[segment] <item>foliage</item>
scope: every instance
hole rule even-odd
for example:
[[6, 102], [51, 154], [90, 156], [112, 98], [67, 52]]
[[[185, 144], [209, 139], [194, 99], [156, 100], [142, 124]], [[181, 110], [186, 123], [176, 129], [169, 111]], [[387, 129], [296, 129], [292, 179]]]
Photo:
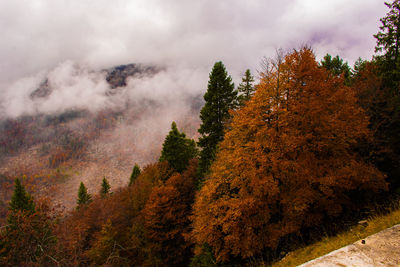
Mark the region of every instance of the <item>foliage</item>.
[[227, 73], [225, 67], [221, 61], [215, 63], [209, 77], [208, 86], [207, 91], [204, 96], [205, 104], [200, 112], [200, 118], [202, 122], [198, 131], [202, 135], [199, 139], [198, 144], [202, 149], [200, 153], [199, 168], [199, 172], [202, 176], [207, 172], [211, 163], [214, 159], [218, 143], [223, 140], [225, 126], [230, 117], [229, 110], [236, 106], [237, 91], [234, 90], [234, 85], [231, 78]]
[[267, 248], [275, 249], [281, 238], [290, 234], [298, 233], [301, 229], [322, 223], [324, 219], [338, 216], [344, 208], [351, 208], [350, 194], [352, 190], [373, 190], [378, 191], [386, 188], [384, 176], [371, 165], [364, 163], [354, 149], [360, 141], [370, 138], [367, 115], [357, 105], [355, 96], [352, 90], [344, 85], [343, 78], [330, 75], [325, 69], [319, 67], [310, 49], [304, 48], [288, 55], [274, 64], [264, 72], [256, 94], [234, 117], [231, 127], [222, 143], [216, 160], [211, 169], [210, 179], [206, 181], [198, 196], [194, 206], [194, 237], [198, 245], [206, 243], [212, 247], [217, 261], [226, 261], [233, 257], [249, 258], [260, 253]]
[[31, 196], [25, 189], [18, 178], [16, 178], [15, 181], [14, 187], [14, 191], [9, 204], [9, 210], [10, 212], [8, 218], [8, 223], [12, 225], [16, 223], [17, 217], [16, 217], [18, 213], [25, 213], [30, 214], [35, 212], [35, 205]]
[[391, 192], [400, 193], [400, 166], [399, 162], [400, 158], [400, 93], [399, 89], [400, 79], [399, 39], [400, 33], [399, 24], [400, 26], [400, 1], [396, 0], [391, 3], [384, 3], [390, 10], [385, 17], [380, 20], [382, 24], [378, 33], [374, 36], [377, 40], [377, 45], [375, 49], [378, 53], [374, 59], [375, 70], [374, 74], [379, 78], [380, 84], [373, 84], [363, 83], [364, 87], [363, 92], [368, 91], [372, 91], [373, 98], [370, 99], [367, 109], [371, 117], [371, 128], [374, 132], [380, 150], [378, 154], [380, 158], [377, 162], [377, 165], [380, 169], [388, 174]]
[[58, 262], [56, 252], [54, 248], [57, 240], [53, 232], [54, 225], [56, 221], [54, 216], [54, 212], [44, 203], [48, 202], [44, 200], [39, 202], [37, 207], [34, 211], [30, 210], [27, 213], [26, 207], [16, 210], [12, 210], [13, 214], [13, 219], [4, 230], [0, 229], [0, 266], [48, 266], [57, 265]]
[[92, 201], [92, 197], [91, 196], [87, 191], [87, 189], [83, 183], [82, 181], [80, 184], [80, 186], [78, 191], [77, 208], [78, 209], [84, 205], [88, 204]]
[[67, 265], [74, 266], [85, 264], [127, 266], [143, 266], [149, 254], [146, 246], [148, 242], [144, 233], [144, 220], [142, 212], [154, 187], [161, 185], [171, 177], [173, 170], [169, 167], [167, 162], [161, 162], [146, 166], [133, 184], [122, 189], [103, 199], [95, 196], [92, 202], [86, 205], [84, 209], [79, 209], [75, 210], [64, 220], [60, 224], [58, 228], [57, 235], [60, 240], [58, 250], [63, 252], [63, 257]]
[[103, 199], [104, 198], [110, 193], [110, 188], [111, 188], [109, 183], [107, 179], [105, 178], [107, 177], [103, 177], [102, 183], [101, 186], [100, 195]]
[[118, 245], [116, 238], [117, 234], [115, 230], [112, 225], [110, 218], [106, 222], [102, 227], [101, 231], [97, 233], [94, 237], [95, 241], [93, 246], [87, 253], [89, 257], [96, 265], [117, 266], [129, 266], [128, 261], [120, 257], [119, 253], [121, 248]]
[[243, 106], [245, 102], [249, 100], [252, 95], [254, 94], [255, 90], [254, 86], [252, 83], [254, 82], [254, 78], [251, 74], [249, 69], [248, 68], [245, 72], [244, 76], [242, 78], [242, 83], [239, 84], [238, 89], [239, 94], [238, 97], [238, 101], [240, 106]]
[[191, 243], [185, 240], [185, 236], [188, 236], [191, 230], [189, 217], [191, 213], [191, 207], [194, 200], [195, 185], [195, 181], [197, 166], [197, 162], [193, 161], [183, 174], [177, 173], [168, 179], [165, 184], [154, 187], [148, 200], [143, 210], [144, 218], [145, 235], [148, 241], [148, 247], [151, 257], [149, 257], [151, 264], [155, 264], [159, 262], [167, 266], [183, 266], [187, 265], [192, 255], [192, 248]]
[[132, 185], [133, 183], [140, 174], [141, 172], [139, 165], [136, 162], [133, 168], [132, 173], [130, 177], [129, 185]]
[[190, 160], [196, 157], [198, 153], [194, 139], [187, 139], [185, 133], [178, 130], [175, 122], [173, 122], [171, 126], [171, 130], [165, 139], [163, 145], [159, 161], [167, 161], [171, 167], [175, 169], [177, 172], [182, 173], [186, 169], [188, 164]]
[[351, 83], [351, 79], [352, 73], [350, 67], [349, 67], [347, 62], [343, 63], [343, 59], [341, 58], [337, 55], [337, 56], [333, 58], [330, 54], [326, 54], [320, 64], [325, 68], [330, 71], [333, 75], [337, 76], [344, 75], [344, 80], [346, 85], [350, 85]]
[[384, 3], [390, 9], [386, 16], [380, 19], [382, 25], [379, 27], [380, 31], [374, 36], [377, 40], [377, 44], [374, 51], [380, 53], [376, 58], [380, 64], [382, 68], [382, 75], [385, 88], [386, 86], [397, 90], [400, 80], [400, 61], [399, 56], [400, 42], [399, 38], [400, 34], [400, 0], [395, 0], [391, 3]]

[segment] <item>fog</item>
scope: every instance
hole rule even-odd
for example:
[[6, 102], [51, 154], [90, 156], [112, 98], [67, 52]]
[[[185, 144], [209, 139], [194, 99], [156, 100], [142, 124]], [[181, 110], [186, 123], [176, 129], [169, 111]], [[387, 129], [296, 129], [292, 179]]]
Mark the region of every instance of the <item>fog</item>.
[[[185, 105], [181, 100], [188, 95], [203, 95], [207, 86], [208, 75], [214, 63], [219, 60], [223, 61], [236, 84], [240, 81], [240, 77], [248, 67], [256, 75], [262, 58], [272, 56], [277, 48], [290, 49], [305, 44], [312, 46], [318, 58], [327, 53], [338, 54], [352, 64], [358, 57], [371, 58], [375, 43], [373, 36], [378, 30], [379, 20], [387, 11], [383, 3], [375, 0], [333, 1], [294, 0], [274, 1], [251, 0], [247, 1], [166, 1], [157, 0], [141, 1], [60, 1], [41, 0], [35, 1], [12, 1], [0, 0], [0, 29], [2, 36], [0, 47], [0, 113], [2, 117], [15, 117], [23, 114], [50, 113], [72, 108], [86, 108], [95, 111], [105, 107], [119, 106], [128, 100], [141, 102], [146, 97], [167, 105]], [[136, 78], [129, 81], [126, 89], [111, 98], [105, 93], [110, 89], [101, 70], [128, 63], [140, 63], [152, 66], [164, 66], [164, 70], [152, 77]], [[47, 77], [53, 90], [49, 98], [33, 99], [29, 96]]]

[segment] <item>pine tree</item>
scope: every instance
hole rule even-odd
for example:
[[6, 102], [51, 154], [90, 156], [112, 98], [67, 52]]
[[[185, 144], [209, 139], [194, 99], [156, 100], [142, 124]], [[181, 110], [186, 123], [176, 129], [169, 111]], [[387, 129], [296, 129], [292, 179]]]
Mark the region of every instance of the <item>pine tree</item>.
[[35, 211], [35, 205], [32, 197], [25, 189], [18, 178], [16, 178], [15, 181], [14, 190], [9, 206], [10, 213], [8, 219], [9, 224], [13, 224], [15, 220], [15, 214], [19, 212], [28, 213], [34, 213]]
[[105, 178], [107, 177], [103, 177], [102, 183], [101, 186], [100, 194], [102, 198], [105, 198], [110, 192], [110, 185], [107, 179]]
[[34, 212], [35, 208], [32, 197], [31, 196], [25, 189], [18, 178], [16, 179], [15, 180], [14, 191], [11, 200], [9, 204], [9, 209], [14, 212], [19, 210], [22, 211], [27, 211]]
[[140, 174], [141, 172], [139, 165], [136, 162], [135, 165], [134, 165], [132, 173], [130, 177], [129, 185], [132, 185], [133, 183]]
[[223, 140], [224, 128], [230, 117], [229, 110], [236, 106], [237, 92], [234, 88], [234, 84], [232, 83], [232, 79], [228, 74], [223, 63], [221, 61], [216, 62], [209, 76], [208, 87], [207, 91], [204, 96], [205, 104], [200, 112], [200, 118], [202, 122], [198, 131], [202, 135], [199, 139], [198, 144], [202, 149], [200, 153], [199, 168], [199, 173], [201, 177], [206, 173], [215, 157], [218, 143]]
[[381, 85], [375, 88], [372, 101], [373, 105], [369, 106], [370, 124], [370, 128], [375, 132], [375, 138], [383, 149], [378, 152], [377, 166], [383, 171], [387, 173], [391, 190], [396, 191], [400, 193], [400, 114], [400, 90], [399, 92], [400, 81], [400, 0], [395, 0], [391, 3], [384, 3], [390, 9], [386, 16], [380, 19], [382, 25], [378, 28], [381, 30], [374, 36], [377, 40], [377, 44], [374, 50], [378, 53], [374, 59], [378, 67], [378, 75], [381, 80]]
[[80, 184], [80, 186], [78, 191], [77, 208], [78, 210], [82, 205], [89, 204], [92, 200], [91, 196], [87, 191], [87, 189], [83, 183], [82, 181]]
[[344, 62], [342, 58], [340, 58], [337, 54], [337, 56], [333, 58], [330, 54], [326, 54], [322, 60], [321, 61], [321, 65], [332, 73], [332, 75], [337, 76], [344, 75], [346, 85], [350, 85], [351, 83], [351, 77], [352, 75], [350, 67], [349, 67], [347, 62]]
[[251, 74], [249, 69], [247, 69], [242, 79], [242, 83], [240, 83], [238, 87], [238, 91], [240, 94], [238, 97], [238, 99], [240, 106], [243, 106], [245, 102], [249, 100], [250, 98], [254, 93], [255, 89], [253, 84], [252, 83], [254, 82], [254, 78]]
[[379, 27], [380, 31], [374, 36], [377, 40], [377, 44], [375, 48], [375, 52], [382, 53], [375, 57], [381, 65], [382, 71], [383, 80], [385, 87], [389, 87], [397, 90], [398, 85], [400, 81], [400, 59], [399, 55], [400, 51], [400, 0], [395, 0], [391, 3], [384, 3], [390, 10], [386, 15], [386, 16], [380, 19], [382, 25]]
[[159, 161], [168, 161], [169, 165], [173, 168], [180, 173], [185, 170], [188, 165], [189, 161], [197, 156], [197, 150], [195, 141], [191, 139], [186, 138], [186, 134], [178, 130], [175, 122], [173, 122], [171, 126], [171, 130], [165, 139]]

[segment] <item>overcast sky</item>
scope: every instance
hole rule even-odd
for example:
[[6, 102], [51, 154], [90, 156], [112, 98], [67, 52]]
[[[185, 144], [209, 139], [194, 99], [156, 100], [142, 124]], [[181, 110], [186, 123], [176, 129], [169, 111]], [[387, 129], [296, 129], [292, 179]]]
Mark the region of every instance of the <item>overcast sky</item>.
[[75, 62], [97, 70], [115, 65], [138, 62], [156, 64], [187, 70], [198, 71], [205, 80], [196, 87], [206, 87], [209, 72], [216, 60], [222, 60], [233, 77], [237, 82], [246, 68], [256, 71], [263, 56], [271, 57], [278, 48], [288, 49], [298, 47], [304, 44], [311, 45], [319, 58], [327, 53], [338, 54], [352, 64], [359, 57], [370, 59], [374, 51], [375, 41], [372, 35], [378, 32], [379, 20], [387, 11], [384, 1], [376, 0], [199, 0], [195, 1], [181, 0], [133, 0], [129, 1], [89, 0], [70, 1], [64, 0], [0, 0], [0, 92], [11, 90], [9, 85], [19, 79], [49, 71], [66, 62]]

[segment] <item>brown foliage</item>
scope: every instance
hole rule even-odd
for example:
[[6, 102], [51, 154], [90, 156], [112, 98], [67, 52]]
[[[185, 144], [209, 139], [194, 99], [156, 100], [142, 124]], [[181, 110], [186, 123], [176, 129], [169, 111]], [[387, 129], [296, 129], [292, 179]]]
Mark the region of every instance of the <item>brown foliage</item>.
[[53, 232], [56, 222], [57, 214], [47, 205], [48, 199], [40, 199], [36, 204], [36, 211], [32, 213], [19, 210], [13, 213], [13, 223], [3, 226], [0, 230], [0, 266], [55, 266], [59, 264], [57, 250], [55, 249], [56, 237]]
[[194, 200], [195, 178], [197, 166], [197, 162], [192, 161], [187, 170], [182, 174], [177, 173], [171, 177], [162, 185], [154, 187], [143, 211], [144, 219], [145, 235], [148, 241], [148, 247], [152, 262], [149, 264], [153, 265], [159, 262], [166, 266], [172, 266], [176, 265], [181, 266], [186, 265], [192, 255], [191, 250], [191, 244], [185, 241], [185, 236], [188, 236], [190, 231], [190, 221], [191, 207]]
[[146, 241], [143, 235], [143, 217], [141, 213], [145, 205], [154, 186], [162, 184], [162, 180], [166, 180], [171, 176], [172, 171], [166, 162], [149, 165], [143, 169], [141, 174], [131, 186], [123, 188], [106, 198], [95, 197], [92, 203], [83, 208], [73, 212], [60, 224], [58, 233], [60, 250], [64, 251], [64, 258], [67, 265], [76, 266], [80, 264], [84, 264], [95, 263], [96, 265], [107, 264], [115, 264], [119, 266], [132, 265], [136, 266], [141, 265], [146, 256], [146, 252], [144, 248]]
[[226, 134], [210, 176], [201, 190], [194, 206], [194, 227], [193, 236], [199, 245], [206, 243], [213, 248], [217, 261], [228, 261], [231, 255], [247, 258], [259, 254], [266, 248], [275, 249], [281, 237], [299, 232], [301, 228], [320, 224], [325, 217], [339, 216], [345, 204], [349, 203], [349, 191], [366, 189], [379, 190], [387, 188], [383, 175], [372, 166], [363, 162], [354, 150], [359, 141], [370, 138], [370, 133], [367, 128], [368, 118], [357, 104], [353, 91], [344, 85], [342, 78], [330, 76], [325, 69], [319, 67], [311, 50], [304, 48], [274, 62], [267, 66], [255, 95], [234, 117], [230, 129]]

